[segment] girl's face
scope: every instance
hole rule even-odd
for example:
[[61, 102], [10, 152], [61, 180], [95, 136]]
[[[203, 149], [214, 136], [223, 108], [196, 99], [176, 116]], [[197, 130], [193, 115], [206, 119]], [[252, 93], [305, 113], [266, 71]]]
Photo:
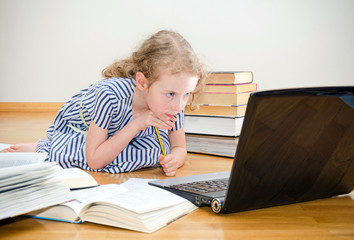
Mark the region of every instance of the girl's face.
[[146, 100], [147, 104], [150, 109], [156, 116], [162, 120], [168, 120], [174, 117], [178, 113], [182, 111], [185, 107], [187, 103], [189, 96], [194, 90], [197, 84], [198, 80], [197, 76], [186, 72], [182, 72], [177, 74], [170, 74], [168, 69], [161, 69], [159, 77], [147, 90]]

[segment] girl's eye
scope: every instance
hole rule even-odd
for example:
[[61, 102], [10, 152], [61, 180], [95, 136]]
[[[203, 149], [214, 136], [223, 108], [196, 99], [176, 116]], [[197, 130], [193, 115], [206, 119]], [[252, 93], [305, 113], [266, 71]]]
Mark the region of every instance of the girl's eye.
[[168, 98], [169, 97], [173, 97], [174, 95], [174, 93], [167, 93]]
[[192, 93], [186, 93], [185, 96], [187, 97]]

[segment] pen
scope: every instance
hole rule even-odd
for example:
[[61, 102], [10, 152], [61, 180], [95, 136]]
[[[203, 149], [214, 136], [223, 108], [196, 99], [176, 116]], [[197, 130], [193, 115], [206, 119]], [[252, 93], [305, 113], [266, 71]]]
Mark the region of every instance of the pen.
[[165, 157], [166, 155], [162, 142], [159, 132], [158, 128], [156, 127], [154, 127], [155, 129], [156, 134], [162, 151], [162, 153]]

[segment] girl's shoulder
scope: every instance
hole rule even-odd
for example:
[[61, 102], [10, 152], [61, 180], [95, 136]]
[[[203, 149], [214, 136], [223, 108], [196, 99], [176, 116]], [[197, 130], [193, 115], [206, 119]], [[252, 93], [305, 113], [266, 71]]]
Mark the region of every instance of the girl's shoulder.
[[104, 79], [99, 81], [92, 85], [93, 88], [98, 89], [110, 91], [113, 94], [119, 99], [123, 99], [131, 97], [133, 95], [136, 84], [135, 80], [134, 79], [126, 78], [107, 78], [109, 79]]

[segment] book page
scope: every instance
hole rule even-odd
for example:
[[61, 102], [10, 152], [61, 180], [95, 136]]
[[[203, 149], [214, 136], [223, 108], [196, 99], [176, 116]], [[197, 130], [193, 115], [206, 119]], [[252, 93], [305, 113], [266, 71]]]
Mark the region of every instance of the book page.
[[121, 184], [119, 185], [125, 187], [126, 189], [131, 190], [146, 186], [149, 186], [148, 182], [155, 180], [157, 179], [136, 178], [129, 178], [128, 180]]
[[83, 170], [79, 168], [64, 168], [66, 169], [62, 169], [55, 174], [54, 179], [60, 181], [71, 189], [85, 188], [90, 187], [97, 186], [98, 184], [97, 182], [90, 174]]
[[139, 214], [145, 213], [151, 211], [157, 210], [163, 208], [168, 207], [185, 202], [187, 200], [174, 194], [160, 188], [152, 186], [146, 186], [142, 187], [109, 197], [108, 197], [101, 201], [101, 202], [119, 206]]
[[51, 163], [44, 162], [40, 163], [30, 164], [25, 165], [10, 167], [8, 167], [0, 168], [0, 178], [1, 184], [5, 184], [8, 182], [14, 181], [23, 182], [27, 180], [34, 179], [36, 179], [37, 175], [36, 174], [49, 171], [54, 168], [56, 169], [52, 171], [53, 173], [59, 169], [60, 169], [60, 167], [54, 163]]
[[47, 153], [26, 152], [16, 152], [14, 153], [0, 153], [0, 168], [11, 167], [37, 163], [43, 163], [47, 155]]
[[85, 189], [77, 190], [73, 190], [70, 192], [73, 200], [62, 204], [37, 211], [28, 214], [29, 216], [33, 216], [37, 218], [42, 218], [50, 220], [63, 221], [78, 223], [82, 222], [82, 219], [80, 217], [80, 212], [84, 209], [88, 207], [91, 203], [95, 202], [107, 197], [127, 191], [128, 190], [122, 187], [117, 184], [108, 184], [95, 187]]
[[73, 209], [78, 216], [83, 207], [87, 206], [86, 205], [96, 201], [99, 201], [107, 197], [110, 197], [114, 195], [118, 195], [119, 197], [119, 194], [127, 191], [127, 189], [117, 184], [106, 184], [108, 185], [103, 185], [91, 188], [79, 190], [75, 190], [71, 191], [72, 196], [75, 200], [62, 204], [65, 206], [67, 206]]
[[60, 167], [52, 163], [39, 163], [35, 164], [29, 164], [21, 166], [10, 167], [4, 168], [0, 168], [0, 204], [1, 208], [0, 215], [0, 219], [10, 217], [46, 207], [61, 203], [72, 199], [68, 188], [61, 184], [55, 181], [48, 181], [56, 171], [60, 170]]
[[[81, 169], [77, 168], [67, 168], [56, 172], [55, 176], [54, 176], [53, 180], [58, 180], [71, 189], [89, 187], [98, 185], [97, 181], [88, 173]], [[3, 168], [19, 167], [31, 164], [43, 163], [47, 156], [47, 153], [22, 152], [17, 153], [0, 153], [0, 169]]]

